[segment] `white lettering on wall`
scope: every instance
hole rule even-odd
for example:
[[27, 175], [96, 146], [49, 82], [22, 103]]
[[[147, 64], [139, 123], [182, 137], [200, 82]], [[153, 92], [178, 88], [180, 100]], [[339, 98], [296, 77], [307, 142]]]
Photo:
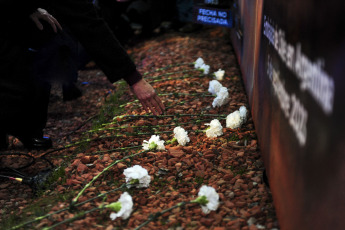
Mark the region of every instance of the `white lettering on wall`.
[[281, 29], [274, 25], [273, 21], [266, 16], [264, 16], [263, 33], [270, 43], [274, 48], [283, 62], [297, 77], [300, 81], [300, 88], [309, 92], [326, 114], [331, 115], [333, 111], [334, 93], [335, 95], [334, 80], [325, 72], [323, 59], [320, 58], [313, 62], [301, 51], [301, 44], [297, 43], [295, 46], [286, 42], [285, 32]]
[[296, 134], [297, 138], [299, 141], [301, 145], [305, 145], [306, 141], [307, 133], [307, 128], [306, 126], [307, 122], [308, 114], [306, 110], [303, 106], [302, 104], [297, 97], [293, 94], [291, 97], [291, 103], [292, 107], [289, 122]]
[[285, 87], [285, 83], [281, 80], [279, 71], [274, 68], [272, 63], [272, 59], [268, 55], [267, 70], [267, 74], [272, 84], [274, 92], [277, 97], [280, 107], [282, 110], [286, 119], [288, 119], [290, 125], [295, 134], [298, 141], [301, 146], [305, 145], [307, 137], [307, 126], [308, 112], [298, 98], [294, 94], [290, 95], [287, 91]]
[[210, 16], [206, 16], [198, 15], [197, 17], [197, 21], [209, 23], [213, 23], [215, 24], [227, 26], [228, 25], [228, 21], [225, 19], [212, 17]]

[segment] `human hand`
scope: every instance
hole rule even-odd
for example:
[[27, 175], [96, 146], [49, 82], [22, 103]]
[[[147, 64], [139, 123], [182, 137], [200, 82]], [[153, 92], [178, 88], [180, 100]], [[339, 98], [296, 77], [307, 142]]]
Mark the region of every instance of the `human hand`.
[[152, 86], [143, 79], [131, 86], [131, 88], [132, 92], [136, 95], [138, 99], [146, 111], [147, 112], [151, 111], [154, 115], [159, 115], [163, 113], [165, 109], [164, 105], [163, 104], [160, 99], [155, 92], [155, 91]]
[[30, 15], [30, 17], [36, 25], [39, 30], [43, 30], [43, 26], [40, 21], [41, 19], [46, 21], [50, 24], [56, 34], [58, 29], [62, 30], [62, 28], [58, 21], [51, 15], [45, 10], [41, 8], [38, 8], [37, 11]]

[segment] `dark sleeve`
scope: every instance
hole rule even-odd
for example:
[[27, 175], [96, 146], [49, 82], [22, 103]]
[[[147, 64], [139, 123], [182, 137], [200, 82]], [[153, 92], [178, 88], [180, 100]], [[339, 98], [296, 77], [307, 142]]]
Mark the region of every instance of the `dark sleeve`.
[[51, 0], [51, 7], [54, 11], [53, 14], [59, 22], [67, 26], [84, 47], [88, 53], [102, 70], [110, 81], [114, 82], [120, 79], [125, 79], [130, 86], [142, 79], [142, 76], [137, 71], [134, 63], [124, 49], [120, 44], [106, 23], [98, 14], [94, 6], [87, 0]]

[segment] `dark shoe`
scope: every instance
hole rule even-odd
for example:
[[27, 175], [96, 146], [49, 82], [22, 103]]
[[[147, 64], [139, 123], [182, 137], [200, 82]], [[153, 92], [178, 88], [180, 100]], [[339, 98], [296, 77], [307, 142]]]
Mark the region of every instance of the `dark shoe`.
[[6, 150], [8, 147], [8, 139], [6, 134], [0, 134], [0, 150]]
[[48, 149], [52, 147], [52, 140], [48, 137], [19, 137], [17, 138], [21, 141], [25, 148], [29, 149], [30, 150], [34, 149], [37, 150], [44, 150]]

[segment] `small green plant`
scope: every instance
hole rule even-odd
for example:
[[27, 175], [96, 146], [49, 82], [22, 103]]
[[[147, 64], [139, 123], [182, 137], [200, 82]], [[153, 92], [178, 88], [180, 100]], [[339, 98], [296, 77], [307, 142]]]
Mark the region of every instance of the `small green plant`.
[[231, 135], [230, 136], [228, 139], [228, 141], [239, 141], [240, 140], [238, 135], [235, 133], [234, 133]]
[[231, 170], [234, 174], [234, 176], [238, 175], [242, 175], [241, 176], [245, 174], [247, 170], [246, 169], [245, 167], [236, 167], [236, 168], [232, 166], [230, 168]]
[[204, 183], [204, 178], [199, 176], [198, 175], [195, 179], [195, 183], [199, 184], [197, 185], [199, 186]]

